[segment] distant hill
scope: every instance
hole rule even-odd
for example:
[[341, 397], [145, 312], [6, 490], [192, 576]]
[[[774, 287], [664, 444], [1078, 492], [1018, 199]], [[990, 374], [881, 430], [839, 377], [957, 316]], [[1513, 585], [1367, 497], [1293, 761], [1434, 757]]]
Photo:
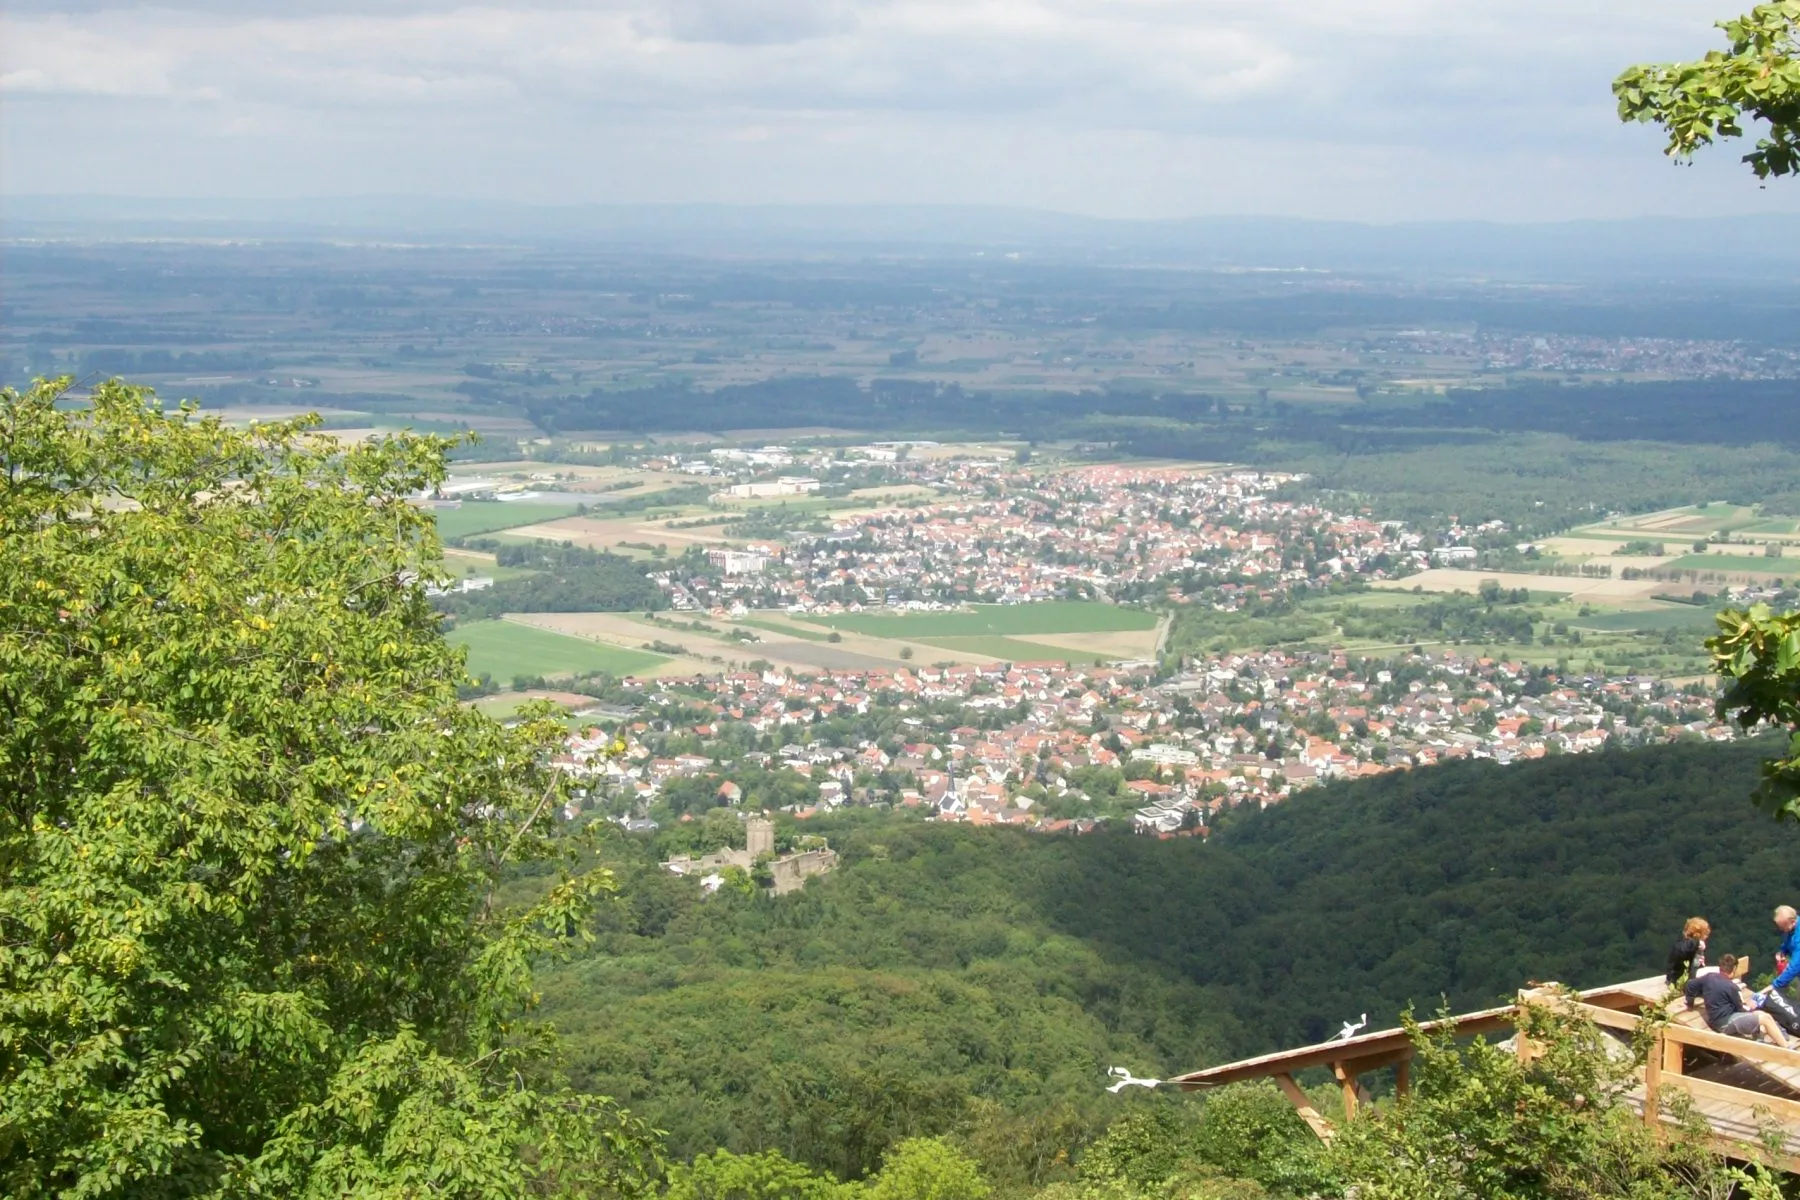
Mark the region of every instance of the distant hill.
[[1096, 1126], [1117, 1110], [1099, 1086], [1109, 1064], [1165, 1073], [1318, 1038], [1364, 1010], [1387, 1024], [1410, 1002], [1423, 1011], [1499, 1003], [1530, 978], [1588, 985], [1655, 974], [1683, 918], [1698, 912], [1713, 920], [1717, 949], [1751, 953], [1760, 971], [1774, 943], [1767, 912], [1800, 896], [1800, 833], [1774, 824], [1750, 805], [1759, 747], [1682, 745], [1545, 760], [1505, 768], [1469, 762], [1321, 789], [1231, 823], [1209, 844], [1109, 835], [1063, 838], [853, 815], [807, 829], [830, 834], [845, 866], [781, 901], [723, 896], [700, 902], [691, 883], [661, 876], [647, 842], [613, 844], [626, 896], [605, 915], [595, 952], [551, 974], [547, 1010], [566, 1034], [577, 1077], [669, 1130], [677, 1153], [772, 1146], [849, 1176], [867, 1170], [894, 1138], [957, 1127], [972, 1101], [992, 1101], [1022, 1118]]

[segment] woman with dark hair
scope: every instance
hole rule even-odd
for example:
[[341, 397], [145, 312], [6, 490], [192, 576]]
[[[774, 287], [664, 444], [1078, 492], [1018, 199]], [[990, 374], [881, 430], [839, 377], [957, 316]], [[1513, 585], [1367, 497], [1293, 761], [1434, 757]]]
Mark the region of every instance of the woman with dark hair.
[[1682, 937], [1675, 942], [1669, 952], [1665, 979], [1668, 984], [1674, 985], [1685, 975], [1690, 975], [1706, 965], [1706, 943], [1711, 931], [1709, 923], [1702, 917], [1691, 917], [1685, 923]]

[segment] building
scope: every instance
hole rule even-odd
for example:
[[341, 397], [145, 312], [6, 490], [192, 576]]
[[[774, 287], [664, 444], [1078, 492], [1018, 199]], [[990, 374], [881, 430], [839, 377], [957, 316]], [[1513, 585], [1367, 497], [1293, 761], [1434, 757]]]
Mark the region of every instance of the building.
[[731, 867], [752, 873], [759, 860], [766, 860], [773, 883], [770, 890], [776, 897], [800, 889], [807, 878], [829, 872], [837, 866], [838, 856], [821, 838], [809, 839], [821, 844], [777, 857], [773, 821], [758, 817], [745, 821], [746, 845], [744, 849], [729, 848], [701, 856], [681, 856], [661, 863], [664, 869], [681, 876], [698, 876], [704, 890], [710, 893], [720, 886], [723, 871]]
[[708, 551], [709, 558], [718, 565], [727, 577], [757, 574], [761, 573], [769, 564], [770, 558], [766, 553], [719, 548], [715, 548]]
[[1176, 767], [1191, 768], [1198, 765], [1199, 759], [1195, 752], [1164, 743], [1154, 743], [1135, 749], [1132, 753], [1132, 759], [1150, 762], [1163, 767]]
[[740, 499], [751, 498], [769, 498], [802, 495], [817, 491], [821, 485], [818, 479], [807, 477], [792, 477], [784, 476], [772, 481], [761, 481], [731, 485], [718, 495], [727, 498]]

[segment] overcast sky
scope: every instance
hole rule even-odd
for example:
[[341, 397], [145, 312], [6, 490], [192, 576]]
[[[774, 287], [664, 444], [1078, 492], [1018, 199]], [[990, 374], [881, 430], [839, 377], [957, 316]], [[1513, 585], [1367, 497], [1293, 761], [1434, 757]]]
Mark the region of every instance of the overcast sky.
[[0, 184], [7, 192], [250, 197], [394, 193], [561, 202], [909, 203], [1017, 205], [1113, 217], [1253, 213], [1386, 221], [1423, 218], [1550, 219], [1572, 217], [1800, 211], [1800, 182], [1760, 190], [1728, 146], [1686, 171], [1665, 164], [1655, 131], [1617, 123], [1608, 84], [1631, 61], [1694, 56], [1721, 43], [1711, 25], [1750, 0], [526, 0], [503, 8], [425, 0], [174, 0], [142, 6], [99, 0], [6, 0], [0, 27]]

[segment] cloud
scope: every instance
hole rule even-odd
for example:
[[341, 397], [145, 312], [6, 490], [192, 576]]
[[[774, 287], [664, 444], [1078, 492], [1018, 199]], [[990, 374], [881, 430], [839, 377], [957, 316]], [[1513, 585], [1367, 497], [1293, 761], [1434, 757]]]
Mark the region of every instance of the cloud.
[[303, 102], [321, 106], [488, 99], [500, 88], [522, 97], [627, 108], [869, 111], [921, 109], [1054, 110], [1069, 118], [1129, 119], [1134, 109], [1235, 101], [1273, 87], [1293, 75], [1295, 55], [1268, 32], [1229, 18], [1205, 23], [1155, 5], [1095, 7], [1052, 0], [940, 0], [854, 5], [806, 0], [675, 0], [574, 9], [461, 8], [443, 11], [255, 17], [140, 10], [16, 17], [8, 22], [6, 72], [14, 90], [39, 94], [214, 95], [241, 102]]
[[[294, 156], [327, 157], [334, 142], [349, 156], [385, 137], [394, 152], [377, 170], [429, 179], [431, 146], [454, 146], [465, 161], [527, 168], [521, 153], [579, 146], [637, 170], [664, 171], [669, 194], [704, 179], [704, 154], [725, 143], [749, 154], [747, 185], [766, 194], [802, 161], [806, 178], [828, 178], [839, 146], [888, 140], [934, 160], [986, 153], [1009, 139], [1055, 163], [1058, 142], [1089, 157], [1063, 164], [1078, 182], [1109, 161], [1151, 171], [1157, 154], [1206, 151], [1264, 172], [1284, 160], [1355, 174], [1374, 162], [1435, 162], [1440, 170], [1479, 170], [1480, 161], [1580, 160], [1623, 147], [1606, 86], [1617, 69], [1640, 58], [1696, 54], [1715, 41], [1698, 0], [1228, 0], [528, 0], [519, 7], [406, 0], [165, 0], [153, 6], [14, 0], [0, 26], [0, 84], [9, 163], [32, 169], [75, 146], [114, 147], [112, 129], [153, 129], [205, 173], [204, 139], [236, 129], [235, 154], [254, 136], [290, 140]], [[598, 169], [581, 188], [592, 193], [617, 184]], [[1116, 197], [1120, 180], [1089, 189]]]

